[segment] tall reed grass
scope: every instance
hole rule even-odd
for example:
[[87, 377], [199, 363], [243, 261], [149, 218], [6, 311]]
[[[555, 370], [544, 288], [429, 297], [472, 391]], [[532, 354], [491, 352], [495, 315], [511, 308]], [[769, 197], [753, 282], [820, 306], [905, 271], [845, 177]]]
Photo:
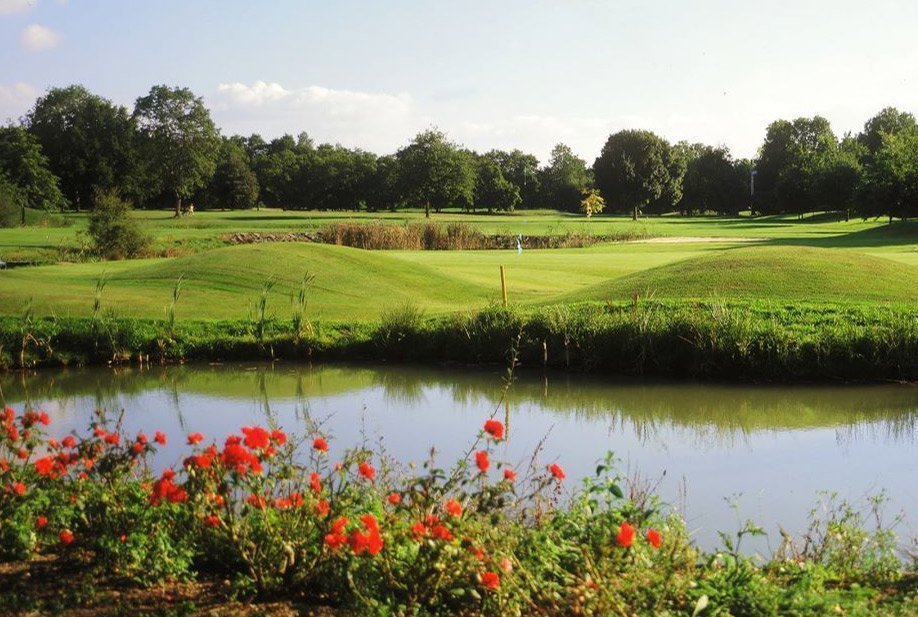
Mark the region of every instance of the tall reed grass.
[[[516, 249], [518, 236], [510, 234], [486, 235], [475, 226], [464, 223], [450, 223], [444, 224], [428, 222], [400, 224], [339, 222], [322, 228], [316, 236], [320, 242], [370, 250], [483, 250]], [[630, 231], [616, 234], [597, 235], [581, 232], [571, 232], [555, 235], [527, 236], [523, 238], [523, 248], [530, 249], [578, 248], [605, 242], [634, 240], [647, 237], [647, 232]]]
[[247, 321], [185, 321], [177, 323], [169, 346], [163, 351], [163, 323], [147, 320], [107, 318], [103, 329], [90, 318], [29, 318], [27, 333], [45, 345], [24, 344], [24, 321], [14, 317], [0, 317], [0, 367], [106, 363], [126, 360], [139, 354], [160, 358], [161, 362], [272, 359], [321, 359], [423, 362], [506, 363], [508, 349], [515, 344], [522, 365], [612, 374], [746, 381], [855, 380], [918, 380], [918, 312], [907, 306], [864, 307], [843, 305], [779, 306], [750, 302], [718, 302], [696, 303], [644, 300], [635, 303], [563, 305], [527, 311], [499, 306], [443, 317], [424, 317], [410, 306], [388, 314], [380, 323], [329, 323], [312, 333], [293, 330], [289, 321], [270, 318], [262, 311], [255, 328]]

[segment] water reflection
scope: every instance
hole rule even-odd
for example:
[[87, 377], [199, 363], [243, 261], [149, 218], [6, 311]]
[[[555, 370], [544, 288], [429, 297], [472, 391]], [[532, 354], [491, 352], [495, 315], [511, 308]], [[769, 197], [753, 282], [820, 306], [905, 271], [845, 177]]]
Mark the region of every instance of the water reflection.
[[90, 400], [94, 406], [112, 411], [140, 401], [150, 392], [165, 393], [180, 425], [184, 427], [188, 404], [199, 397], [249, 401], [260, 407], [267, 418], [276, 418], [271, 403], [296, 401], [300, 408], [298, 417], [309, 417], [311, 399], [322, 399], [374, 389], [386, 405], [438, 412], [452, 406], [476, 408], [488, 414], [501, 399], [510, 408], [537, 406], [542, 411], [579, 420], [599, 419], [620, 430], [632, 430], [642, 443], [652, 442], [663, 429], [684, 428], [700, 448], [744, 443], [751, 434], [763, 431], [786, 431], [828, 427], [837, 429], [839, 444], [864, 439], [913, 443], [918, 433], [918, 385], [803, 386], [749, 386], [618, 380], [558, 373], [518, 374], [511, 388], [505, 392], [502, 372], [457, 368], [246, 365], [168, 366], [142, 370], [132, 368], [47, 371], [0, 375], [0, 402], [40, 405], [53, 400], [61, 410], [72, 409], [75, 399]]

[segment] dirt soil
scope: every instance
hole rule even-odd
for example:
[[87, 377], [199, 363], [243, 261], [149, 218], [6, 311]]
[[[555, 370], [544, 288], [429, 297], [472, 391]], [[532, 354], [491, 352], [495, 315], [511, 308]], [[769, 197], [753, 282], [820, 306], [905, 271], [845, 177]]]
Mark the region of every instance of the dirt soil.
[[0, 563], [0, 615], [7, 617], [36, 617], [50, 615], [69, 617], [122, 617], [132, 616], [187, 617], [195, 616], [210, 617], [351, 617], [351, 613], [328, 607], [313, 606], [286, 599], [282, 601], [247, 602], [232, 599], [229, 582], [217, 580], [167, 583], [151, 588], [141, 588], [126, 581], [109, 580], [95, 576], [79, 563], [63, 561], [53, 557], [42, 557], [28, 562]]

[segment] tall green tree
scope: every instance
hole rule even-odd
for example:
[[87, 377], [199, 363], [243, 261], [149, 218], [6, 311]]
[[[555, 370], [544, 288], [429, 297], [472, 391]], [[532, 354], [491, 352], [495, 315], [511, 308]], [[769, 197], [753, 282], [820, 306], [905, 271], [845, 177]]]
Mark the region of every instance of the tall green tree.
[[520, 197], [519, 208], [539, 208], [540, 181], [539, 172], [539, 160], [533, 155], [527, 154], [517, 148], [509, 152], [498, 150], [493, 150], [486, 153], [485, 157], [493, 161], [499, 169], [504, 179], [516, 187]]
[[444, 133], [435, 129], [430, 129], [417, 135], [409, 145], [399, 150], [396, 154], [402, 176], [401, 184], [406, 198], [424, 207], [425, 215], [429, 217], [431, 208], [438, 212], [445, 207], [458, 207], [467, 208], [474, 202], [475, 176], [475, 163], [472, 156], [447, 139]]
[[264, 204], [270, 207], [293, 208], [306, 207], [307, 203], [301, 186], [314, 151], [311, 140], [300, 140], [300, 144], [290, 135], [284, 135], [266, 144], [260, 139], [249, 138], [249, 148], [252, 153], [252, 164], [261, 188], [261, 197]]
[[902, 112], [894, 107], [886, 107], [879, 112], [865, 123], [863, 131], [857, 137], [858, 141], [865, 146], [871, 157], [875, 155], [883, 145], [883, 138], [887, 135], [895, 135], [904, 131], [910, 131], [918, 127], [915, 116], [907, 112]]
[[649, 131], [639, 130], [623, 130], [609, 137], [593, 167], [597, 187], [605, 197], [616, 209], [630, 211], [636, 221], [642, 209], [661, 198], [675, 206], [681, 196], [682, 179], [685, 169], [685, 161], [666, 140]]
[[173, 196], [176, 216], [181, 214], [182, 200], [207, 183], [215, 171], [220, 147], [219, 134], [203, 101], [186, 88], [172, 88], [160, 85], [153, 87], [148, 95], [137, 99], [133, 116], [140, 136], [140, 147], [146, 167], [146, 180], [154, 192], [164, 192]]
[[402, 188], [400, 181], [400, 167], [398, 159], [393, 155], [388, 155], [377, 158], [375, 171], [371, 180], [371, 186], [366, 196], [366, 205], [368, 210], [375, 211], [385, 209], [394, 210], [404, 203]]
[[543, 207], [551, 208], [575, 213], [579, 210], [582, 197], [585, 191], [592, 187], [593, 180], [592, 175], [584, 160], [576, 156], [568, 145], [559, 143], [552, 149], [548, 163], [540, 172], [541, 196], [540, 200]]
[[483, 208], [490, 212], [495, 210], [503, 212], [512, 212], [519, 204], [521, 200], [519, 190], [516, 185], [505, 179], [498, 164], [488, 157], [480, 157], [474, 196], [474, 204], [476, 208]]
[[233, 209], [251, 209], [258, 205], [259, 189], [257, 178], [250, 166], [244, 149], [238, 141], [230, 140], [225, 140], [222, 146], [220, 159], [214, 174], [208, 186], [206, 201], [209, 206]]
[[683, 182], [683, 189], [678, 208], [682, 213], [690, 215], [697, 212], [712, 211], [722, 214], [735, 214], [748, 205], [748, 172], [739, 166], [732, 158], [728, 149], [724, 147], [714, 147], [702, 144], [694, 144], [688, 147], [689, 154]]
[[57, 177], [50, 171], [47, 157], [43, 153], [37, 139], [21, 126], [0, 126], [0, 176], [5, 176], [9, 184], [16, 187], [16, 192], [23, 206], [45, 210], [58, 210], [66, 205], [66, 201], [60, 189]]
[[122, 193], [130, 192], [134, 161], [134, 125], [127, 109], [91, 93], [79, 84], [62, 88], [54, 88], [38, 100], [26, 119], [29, 132], [36, 137], [49, 161], [49, 168], [59, 178], [62, 193], [77, 210], [90, 207], [96, 193], [117, 190]]
[[375, 175], [377, 158], [374, 154], [360, 150], [352, 150], [339, 145], [322, 144], [315, 149], [305, 166], [301, 167], [301, 175], [297, 186], [306, 197], [305, 207], [326, 210], [358, 210], [367, 203]]
[[894, 216], [905, 219], [918, 216], [918, 128], [910, 128], [894, 133], [884, 133], [881, 144], [872, 163], [866, 172], [865, 182], [874, 212], [888, 214], [891, 223]]
[[756, 167], [756, 201], [764, 212], [789, 212], [801, 214], [824, 207], [820, 193], [820, 181], [825, 175], [825, 170], [837, 159], [838, 142], [828, 121], [819, 115], [812, 118], [801, 117], [792, 121], [778, 120], [769, 125]]

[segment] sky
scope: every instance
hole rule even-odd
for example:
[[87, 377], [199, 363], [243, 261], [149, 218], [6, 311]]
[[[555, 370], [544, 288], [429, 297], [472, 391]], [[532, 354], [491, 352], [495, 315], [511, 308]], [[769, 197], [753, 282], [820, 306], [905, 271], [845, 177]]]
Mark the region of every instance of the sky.
[[519, 148], [546, 160], [553, 145], [562, 141], [591, 164], [610, 134], [623, 129], [650, 129], [669, 140], [726, 145], [737, 158], [754, 156], [771, 121], [819, 114], [829, 119], [837, 135], [860, 131], [866, 120], [888, 105], [918, 114], [918, 2], [885, 0], [695, 1], [531, 0], [262, 0], [0, 0], [0, 122], [21, 117], [48, 88], [78, 84], [128, 109], [155, 84], [186, 87], [202, 98], [224, 134], [259, 134], [266, 138], [305, 131], [316, 141], [392, 153], [426, 128], [437, 127], [458, 143], [478, 151]]

